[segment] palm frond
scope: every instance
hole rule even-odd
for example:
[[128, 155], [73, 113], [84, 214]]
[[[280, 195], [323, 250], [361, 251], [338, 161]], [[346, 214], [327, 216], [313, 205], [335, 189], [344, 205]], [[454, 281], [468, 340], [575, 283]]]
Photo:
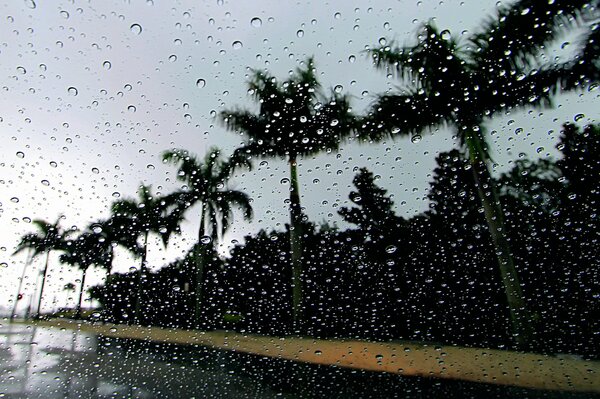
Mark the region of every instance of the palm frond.
[[521, 0], [500, 7], [494, 16], [488, 18], [479, 31], [470, 38], [474, 48], [472, 57], [479, 66], [487, 66], [499, 70], [509, 70], [531, 65], [536, 54], [543, 48], [569, 29], [575, 18], [597, 6], [598, 1], [580, 0], [557, 0], [549, 1], [527, 0]]
[[405, 94], [379, 96], [371, 108], [371, 112], [361, 120], [361, 125], [358, 131], [358, 137], [367, 140], [379, 141], [386, 137], [393, 137], [414, 134], [419, 134], [431, 127], [433, 128], [443, 126], [447, 123], [454, 122], [452, 109], [440, 99], [436, 99], [419, 92], [409, 92]]

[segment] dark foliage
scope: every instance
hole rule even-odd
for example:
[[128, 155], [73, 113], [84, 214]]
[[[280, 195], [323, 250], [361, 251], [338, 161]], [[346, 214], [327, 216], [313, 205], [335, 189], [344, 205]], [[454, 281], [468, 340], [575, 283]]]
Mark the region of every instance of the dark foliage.
[[[511, 345], [508, 309], [494, 255], [494, 250], [468, 161], [459, 150], [439, 154], [430, 186], [430, 210], [407, 220], [396, 215], [393, 202], [385, 190], [377, 185], [375, 176], [365, 168], [359, 170], [354, 180], [355, 190], [349, 194], [352, 207], [340, 208], [339, 215], [354, 227], [343, 231], [326, 224], [319, 226], [304, 221], [304, 279], [306, 286], [302, 332], [312, 336], [387, 340], [391, 339], [418, 340], [478, 346], [507, 347]], [[598, 222], [600, 160], [600, 128], [590, 126], [583, 129], [565, 124], [558, 146], [563, 155], [560, 160], [518, 161], [513, 168], [495, 180], [507, 221], [506, 226], [520, 270], [525, 298], [536, 313], [534, 349], [541, 352], [564, 352], [593, 357], [600, 352], [599, 325], [600, 296]], [[261, 334], [284, 335], [292, 332], [290, 273], [289, 228], [282, 231], [261, 231], [233, 247], [229, 257], [223, 261], [213, 252], [207, 269], [204, 302], [206, 325], [211, 328], [223, 328]], [[170, 327], [191, 327], [194, 301], [194, 267], [197, 257], [192, 250], [183, 260], [148, 275], [144, 301], [149, 304], [143, 322]], [[114, 275], [110, 287], [95, 287], [93, 296], [102, 302], [107, 320], [122, 322], [131, 316], [131, 300], [135, 287], [135, 273]]]

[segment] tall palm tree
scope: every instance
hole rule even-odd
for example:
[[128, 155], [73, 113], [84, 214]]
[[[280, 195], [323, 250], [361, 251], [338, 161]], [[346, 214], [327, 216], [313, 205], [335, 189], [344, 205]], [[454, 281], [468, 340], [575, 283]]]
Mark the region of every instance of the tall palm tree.
[[18, 284], [17, 293], [16, 293], [12, 310], [10, 319], [11, 321], [15, 319], [18, 305], [19, 301], [23, 298], [23, 294], [21, 293], [22, 287], [23, 282], [27, 273], [27, 269], [31, 264], [33, 260], [32, 248], [28, 249], [27, 257], [23, 266], [22, 273]]
[[79, 297], [75, 318], [81, 318], [82, 314], [82, 303], [86, 277], [88, 269], [94, 265], [106, 268], [112, 261], [112, 250], [93, 232], [83, 232], [77, 237], [66, 242], [64, 249], [64, 253], [60, 255], [59, 260], [62, 263], [78, 267], [82, 272], [82, 276], [80, 284]]
[[251, 168], [251, 164], [245, 154], [237, 152], [225, 160], [221, 156], [221, 151], [217, 148], [211, 148], [202, 161], [184, 150], [171, 150], [163, 153], [163, 161], [179, 165], [178, 179], [186, 184], [186, 189], [173, 193], [180, 205], [180, 211], [184, 212], [198, 203], [201, 205], [198, 241], [195, 250], [197, 256], [196, 269], [196, 295], [195, 318], [198, 327], [201, 323], [201, 316], [202, 287], [204, 280], [204, 273], [205, 257], [207, 253], [205, 246], [210, 245], [211, 252], [215, 252], [217, 244], [229, 228], [233, 217], [233, 206], [240, 208], [246, 220], [251, 220], [253, 212], [249, 196], [244, 192], [227, 188], [227, 183], [236, 168], [241, 167]]
[[31, 223], [36, 227], [38, 231], [34, 233], [29, 233], [23, 236], [16, 249], [13, 255], [15, 255], [26, 249], [30, 249], [30, 258], [31, 260], [44, 253], [46, 254], [45, 263], [42, 272], [42, 279], [37, 308], [38, 317], [41, 313], [41, 309], [44, 289], [48, 270], [50, 253], [54, 250], [63, 250], [65, 246], [65, 237], [69, 232], [65, 233], [59, 224], [62, 217], [61, 215], [54, 224], [48, 222], [43, 220], [35, 220]]
[[222, 111], [220, 116], [228, 129], [241, 133], [247, 136], [238, 152], [261, 157], [274, 157], [286, 159], [290, 168], [290, 239], [291, 243], [293, 317], [297, 327], [300, 323], [302, 310], [302, 211], [300, 200], [297, 164], [298, 158], [337, 150], [343, 138], [349, 135], [354, 125], [348, 98], [334, 91], [329, 97], [321, 93], [313, 59], [309, 58], [289, 79], [279, 82], [267, 72], [254, 70], [248, 84], [254, 100], [261, 105], [258, 113], [240, 109]]
[[[555, 43], [562, 33], [573, 26], [572, 19], [584, 13], [589, 1], [554, 0], [548, 1], [521, 0], [499, 8], [496, 16], [485, 21], [479, 31], [460, 42], [447, 31], [440, 31], [431, 23], [425, 24], [419, 33], [417, 45], [400, 47], [392, 43], [369, 50], [376, 67], [396, 72], [407, 86], [399, 91], [386, 93], [379, 96], [361, 126], [360, 133], [370, 140], [377, 141], [409, 134], [418, 135], [441, 126], [452, 126], [461, 146], [468, 154], [473, 174], [483, 206], [492, 241], [496, 249], [500, 273], [507, 298], [515, 341], [518, 346], [525, 346], [532, 335], [531, 316], [527, 310], [505, 229], [503, 215], [488, 167], [490, 160], [485, 124], [491, 116], [520, 107], [551, 106], [553, 94], [558, 91], [565, 76], [571, 77], [567, 70], [580, 63], [574, 62], [557, 67], [540, 65], [534, 58], [539, 52]], [[576, 82], [570, 80], [571, 87], [576, 87]]]
[[141, 246], [130, 247], [129, 250], [141, 257], [141, 263], [138, 273], [137, 292], [134, 310], [134, 323], [141, 323], [141, 306], [144, 278], [146, 274], [147, 262], [148, 236], [152, 232], [159, 233], [165, 247], [172, 233], [180, 233], [179, 225], [183, 215], [174, 207], [176, 196], [154, 196], [151, 192], [151, 187], [141, 185], [138, 191], [138, 199], [126, 199], [115, 202], [112, 206], [113, 222], [121, 230], [123, 235], [129, 235], [135, 238], [136, 243], [141, 238]]

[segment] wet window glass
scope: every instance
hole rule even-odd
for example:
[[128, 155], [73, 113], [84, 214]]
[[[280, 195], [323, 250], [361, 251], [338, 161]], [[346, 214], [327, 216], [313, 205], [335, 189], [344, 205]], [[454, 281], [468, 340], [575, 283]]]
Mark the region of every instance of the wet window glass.
[[600, 98], [600, 1], [591, 0], [275, 2], [124, 0], [13, 0], [0, 7], [0, 398], [288, 398], [467, 398], [584, 398], [600, 396]]

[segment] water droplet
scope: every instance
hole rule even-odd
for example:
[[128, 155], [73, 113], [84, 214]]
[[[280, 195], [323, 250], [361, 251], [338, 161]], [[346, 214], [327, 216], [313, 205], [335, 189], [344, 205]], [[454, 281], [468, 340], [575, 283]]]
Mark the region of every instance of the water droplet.
[[576, 114], [574, 117], [574, 121], [577, 122], [585, 117], [585, 115], [581, 113], [580, 114]]
[[391, 254], [395, 252], [396, 252], [397, 248], [397, 247], [393, 245], [388, 245], [390, 246], [387, 246], [385, 250], [386, 250], [387, 253]]
[[24, 152], [20, 151], [19, 150], [16, 154], [17, 157], [22, 159], [22, 157], [23, 159], [25, 155]]
[[440, 33], [440, 37], [444, 40], [447, 41], [451, 39], [451, 32], [448, 30], [444, 30]]
[[96, 225], [92, 225], [92, 231], [96, 234], [100, 234], [103, 230], [101, 225], [95, 224]]
[[57, 163], [54, 161], [50, 161], [49, 164], [51, 167], [55, 168], [57, 167]]
[[343, 90], [343, 86], [341, 85], [336, 85], [334, 88], [335, 93], [339, 93], [338, 94], [342, 92]]
[[132, 32], [137, 35], [138, 35], [142, 32], [142, 28], [140, 24], [135, 23], [130, 26], [131, 33]]
[[19, 66], [15, 69], [17, 69], [17, 73], [18, 72], [21, 74], [26, 74], [26, 70], [24, 67], [20, 66]]
[[290, 183], [290, 180], [288, 178], [284, 178], [282, 179], [281, 179], [280, 183], [286, 185]]
[[67, 91], [68, 91], [68, 94], [75, 96], [79, 95], [78, 94], [78, 92], [77, 88], [73, 87], [69, 87]]
[[198, 79], [196, 83], [196, 86], [199, 88], [204, 88], [206, 85], [206, 81], [203, 79]]
[[201, 243], [205, 245], [210, 244], [210, 243], [212, 240], [211, 241], [211, 237], [204, 235], [206, 236], [203, 236], [200, 240]]
[[156, 167], [152, 164], [149, 164], [145, 167], [149, 170], [154, 170], [155, 168]]
[[39, 67], [42, 71], [46, 71], [47, 70], [47, 66], [46, 65], [42, 63], [42, 64], [39, 65]]
[[296, 32], [296, 36], [299, 38], [302, 38], [304, 36], [304, 32], [303, 30], [299, 30]]
[[174, 55], [170, 55], [168, 59], [169, 59], [170, 62], [175, 62], [177, 60], [177, 56], [173, 54]]
[[35, 9], [36, 8], [36, 4], [34, 0], [25, 0], [25, 3], [27, 7], [31, 9]]
[[104, 69], [109, 70], [110, 70], [112, 66], [110, 61], [106, 60], [108, 61], [104, 61], [103, 64]]
[[19, 198], [17, 197], [13, 197], [9, 200], [14, 203], [18, 203], [19, 202]]
[[322, 351], [320, 350], [315, 350], [314, 354], [319, 356], [322, 355]]
[[234, 50], [238, 50], [242, 48], [243, 46], [242, 42], [240, 41], [235, 41], [232, 43], [232, 47]]
[[419, 143], [422, 140], [422, 136], [417, 134], [417, 135], [412, 136], [411, 141], [411, 142], [417, 144], [415, 143]]
[[69, 13], [67, 11], [63, 10], [61, 11], [60, 12], [61, 17], [62, 17], [66, 19], [70, 18], [69, 17]]
[[262, 20], [260, 18], [256, 17], [255, 17], [250, 20], [252, 27], [261, 27], [262, 25]]
[[341, 13], [337, 12], [334, 14], [334, 18], [336, 19], [340, 19], [341, 17]]
[[131, 112], [136, 112], [136, 107], [133, 105], [129, 105], [127, 109]]
[[338, 125], [339, 124], [339, 120], [335, 119], [334, 119], [330, 122], [330, 126], [334, 127]]
[[91, 169], [92, 173], [96, 174], [100, 174], [98, 173], [100, 172], [98, 168], [94, 167]]
[[117, 198], [118, 198], [122, 195], [118, 192], [113, 192], [112, 195], [112, 197]]
[[186, 113], [185, 115], [184, 113], [184, 119], [185, 117], [186, 121], [190, 122], [192, 118], [191, 115]]
[[357, 58], [353, 55], [350, 55], [348, 59], [348, 60], [350, 63], [354, 63], [356, 59]]
[[44, 180], [41, 181], [41, 184], [45, 186], [49, 186], [50, 184], [50, 182], [49, 181], [44, 179]]
[[159, 229], [159, 233], [163, 234], [167, 233], [168, 230], [167, 229], [165, 226], [160, 226]]

